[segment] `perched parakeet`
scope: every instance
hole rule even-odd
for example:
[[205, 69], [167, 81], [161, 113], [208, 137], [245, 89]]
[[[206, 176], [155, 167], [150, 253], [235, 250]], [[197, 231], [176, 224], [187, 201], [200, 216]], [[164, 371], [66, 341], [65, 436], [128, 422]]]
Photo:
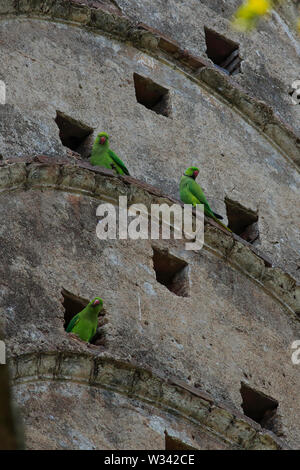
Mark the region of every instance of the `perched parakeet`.
[[115, 170], [117, 174], [124, 175], [122, 174], [130, 175], [128, 170], [122, 161], [109, 147], [109, 137], [107, 133], [103, 132], [98, 134], [95, 140], [92, 150], [90, 158], [90, 163], [94, 166], [100, 166]]
[[219, 219], [223, 219], [223, 217], [213, 212], [209, 205], [201, 188], [195, 181], [199, 173], [199, 169], [196, 167], [190, 167], [183, 173], [185, 174], [181, 177], [179, 191], [180, 189], [180, 198], [183, 203], [188, 204], [192, 204], [194, 207], [198, 204], [204, 204], [204, 214], [209, 217], [213, 218], [216, 222], [231, 232], [229, 228], [222, 223], [221, 223]]
[[93, 337], [96, 333], [97, 328], [98, 324], [98, 315], [102, 308], [103, 304], [103, 299], [96, 297], [80, 312], [73, 317], [67, 327], [66, 332], [73, 333], [78, 336], [82, 341], [90, 342]]

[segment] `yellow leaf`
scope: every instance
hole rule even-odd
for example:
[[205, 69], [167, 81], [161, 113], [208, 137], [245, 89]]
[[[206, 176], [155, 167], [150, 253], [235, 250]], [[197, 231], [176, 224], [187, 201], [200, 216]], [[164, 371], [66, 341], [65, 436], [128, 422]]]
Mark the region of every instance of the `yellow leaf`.
[[254, 27], [258, 21], [259, 17], [263, 16], [268, 13], [272, 6], [271, 0], [246, 0], [242, 6], [238, 9], [235, 15], [233, 22], [233, 26], [242, 31], [248, 30]]
[[271, 1], [269, 0], [248, 0], [248, 7], [254, 15], [255, 14], [261, 16], [265, 15], [271, 8]]

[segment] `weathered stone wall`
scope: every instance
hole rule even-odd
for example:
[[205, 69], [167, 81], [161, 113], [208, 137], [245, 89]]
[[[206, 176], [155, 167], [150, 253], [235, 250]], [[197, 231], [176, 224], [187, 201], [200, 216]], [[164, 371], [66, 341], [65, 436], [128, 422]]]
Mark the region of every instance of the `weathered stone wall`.
[[[5, 161], [0, 167], [1, 244], [0, 249], [0, 311], [4, 318], [16, 396], [26, 422], [26, 440], [28, 448], [148, 448], [165, 448], [165, 432], [196, 448], [299, 448], [299, 368], [291, 362], [291, 342], [299, 338], [299, 292], [295, 280], [299, 274], [299, 138], [296, 133], [300, 107], [290, 105], [285, 86], [296, 78], [296, 42], [274, 14], [270, 23], [264, 23], [250, 38], [230, 32], [228, 18], [237, 2], [226, 2], [226, 14], [219, 7], [222, 2], [191, 2], [183, 9], [177, 1], [167, 2], [172, 15], [158, 2], [128, 2], [87, 2], [88, 6], [70, 2], [0, 2], [0, 78], [7, 83], [7, 104], [0, 108], [0, 151]], [[254, 247], [272, 259], [274, 268], [254, 248], [210, 225], [206, 225], [205, 248], [199, 253], [187, 252], [181, 242], [156, 242], [156, 246], [187, 262], [190, 296], [179, 297], [157, 282], [153, 265], [153, 249], [150, 242], [101, 241], [96, 238], [96, 206], [103, 200], [117, 201], [117, 195], [128, 195], [129, 201], [146, 203], [168, 201], [166, 196], [178, 198], [178, 182], [184, 169], [192, 163], [200, 167], [199, 179], [215, 210], [225, 215], [225, 196], [259, 213], [260, 244]], [[58, 110], [97, 131], [106, 130], [111, 136], [111, 147], [121, 156], [135, 178], [158, 187], [164, 195], [133, 180], [113, 177], [81, 164], [66, 164], [66, 149], [62, 146], [54, 119]], [[106, 337], [103, 347], [88, 347], [65, 334], [61, 292], [62, 288], [87, 299], [100, 294], [104, 300], [107, 323], [101, 328]], [[228, 78], [205, 60], [204, 24], [240, 42], [244, 73]], [[241, 415], [241, 381], [279, 401], [275, 431], [282, 440]], [[159, 115], [136, 102], [132, 73], [139, 73], [170, 90], [171, 116]], [[170, 40], [145, 26], [138, 28], [140, 20], [172, 36]], [[38, 154], [50, 155], [35, 162], [24, 157]], [[87, 157], [93, 136], [84, 144], [83, 155]], [[58, 164], [56, 157], [65, 158], [65, 163]], [[183, 52], [184, 47], [200, 57]]]
[[[287, 19], [274, 10], [271, 15], [271, 21], [267, 20], [261, 21], [258, 29], [249, 34], [241, 34], [232, 30], [230, 22], [233, 14], [241, 3], [239, 0], [192, 0], [184, 3], [180, 0], [144, 0], [132, 2], [131, 0], [118, 0], [118, 4], [124, 13], [138, 21], [142, 21], [168, 35], [180, 43], [182, 47], [187, 49], [199, 56], [206, 57], [206, 48], [204, 26], [213, 30], [240, 44], [240, 54], [243, 59], [242, 68], [242, 73], [234, 76], [235, 83], [242, 85], [251, 95], [263, 100], [275, 108], [279, 115], [298, 131], [300, 112], [299, 107], [292, 106], [288, 91], [293, 81], [299, 78], [299, 64], [300, 46], [293, 29], [287, 23]], [[294, 24], [298, 13], [294, 5], [293, 11], [290, 7], [290, 14], [294, 13]]]
[[[101, 241], [95, 235], [96, 209], [101, 200], [117, 201], [118, 195], [127, 195], [129, 202], [160, 203], [168, 200], [145, 190], [131, 179], [106, 176], [91, 169], [67, 164], [51, 164], [51, 158], [41, 163], [13, 163], [0, 167], [2, 178], [1, 219], [5, 221], [1, 231], [2, 309], [6, 319], [6, 338], [11, 356], [20, 357], [14, 373], [16, 381], [25, 384], [15, 389], [21, 394], [24, 414], [30, 425], [29, 439], [41, 432], [39, 423], [34, 421], [43, 408], [43, 396], [67, 393], [69, 406], [73, 403], [77, 394], [72, 388], [53, 384], [50, 388], [44, 382], [52, 377], [60, 381], [79, 376], [93, 385], [97, 384], [79, 357], [88, 352], [88, 359], [112, 357], [122, 363], [134, 363], [166, 378], [176, 376], [186, 384], [211, 393], [210, 402], [217, 406], [223, 403], [237, 411], [241, 409], [240, 385], [242, 381], [279, 401], [278, 418], [278, 433], [291, 446], [297, 447], [299, 431], [297, 426], [299, 373], [291, 361], [291, 342], [299, 336], [299, 322], [295, 312], [300, 306], [294, 281], [279, 270], [269, 267], [247, 246], [210, 225], [206, 226], [205, 249], [200, 252], [187, 252], [182, 241], [156, 241], [155, 246], [188, 263], [189, 297], [179, 297], [157, 282], [153, 264], [153, 249], [150, 241]], [[71, 338], [64, 330], [64, 313], [61, 294], [63, 288], [86, 299], [100, 294], [104, 300], [107, 323], [102, 328], [105, 338], [104, 347], [90, 347]], [[99, 365], [100, 386], [105, 388], [115, 384], [114, 391], [134, 396], [136, 391], [123, 389], [123, 375], [103, 371]], [[228, 441], [226, 446], [252, 447], [255, 427], [253, 422], [247, 432], [247, 440]], [[71, 441], [53, 442], [45, 430], [35, 446], [65, 447]], [[61, 360], [70, 353], [80, 354], [74, 365], [61, 366]], [[65, 408], [56, 403], [59, 415], [52, 421], [55, 436]], [[221, 440], [225, 439], [231, 417], [225, 426], [219, 415], [214, 426], [221, 427]], [[56, 351], [63, 355], [57, 360], [43, 363], [42, 355]], [[208, 408], [200, 420], [209, 432], [212, 408]], [[86, 396], [94, 392], [84, 391], [86, 405], [80, 414], [93, 405]], [[38, 399], [31, 394], [40, 388], [41, 405], [36, 409]], [[174, 429], [165, 424], [165, 429], [169, 434]], [[200, 439], [194, 446], [206, 446]], [[88, 439], [95, 447], [100, 441]], [[48, 409], [41, 418], [48, 420]], [[31, 354], [28, 359], [22, 359], [23, 354]], [[37, 381], [37, 386], [25, 385]], [[112, 425], [117, 426], [114, 415]]]
[[178, 444], [183, 445], [183, 449], [274, 449], [286, 449], [286, 445], [270, 432], [262, 431], [259, 426], [236, 411], [229, 410], [221, 405], [214, 405], [210, 397], [175, 380], [165, 380], [149, 371], [126, 363], [101, 357], [94, 359], [85, 354], [40, 354], [31, 356], [20, 357], [15, 362], [16, 382], [16, 397], [23, 408], [26, 419], [26, 441], [29, 448], [38, 449], [166, 449], [166, 435], [175, 440], [175, 449], [179, 450]]
[[[157, 186], [178, 199], [178, 182], [184, 169], [191, 164], [199, 165], [201, 171], [199, 179], [214, 208], [226, 218], [224, 200], [226, 196], [259, 213], [260, 248], [277, 264], [299, 278], [299, 209], [298, 199], [299, 175], [293, 164], [299, 157], [299, 142], [296, 137], [285, 135], [274, 124], [271, 109], [265, 109], [239, 92], [234, 77], [229, 84], [225, 75], [213, 68], [201, 68], [202, 81], [195, 83], [188, 74], [183, 74], [168, 65], [126, 44], [67, 25], [23, 18], [1, 20], [1, 78], [7, 82], [7, 105], [2, 108], [0, 153], [6, 158], [37, 153], [52, 155], [64, 154], [65, 150], [61, 145], [58, 127], [54, 121], [57, 109], [98, 131], [105, 129], [111, 136], [111, 147], [122, 156], [134, 176]], [[136, 102], [133, 75], [135, 71], [170, 89], [172, 113], [169, 118], [157, 114]], [[275, 107], [276, 114], [287, 107], [295, 113], [294, 122], [296, 126], [299, 107], [290, 105]], [[285, 53], [280, 62], [289, 71], [289, 54]], [[240, 110], [246, 110], [246, 116], [241, 116]], [[232, 100], [234, 107], [224, 100]], [[104, 32], [98, 25], [97, 33]], [[208, 82], [215, 90], [207, 87]], [[256, 39], [258, 46], [262, 42]]]

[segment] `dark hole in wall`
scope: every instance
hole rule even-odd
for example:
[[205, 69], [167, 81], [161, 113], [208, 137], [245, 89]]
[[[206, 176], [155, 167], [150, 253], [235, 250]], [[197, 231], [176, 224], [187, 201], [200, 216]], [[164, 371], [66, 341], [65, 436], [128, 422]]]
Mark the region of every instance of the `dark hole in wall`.
[[80, 297], [75, 295], [68, 291], [63, 288], [62, 291], [63, 301], [62, 303], [65, 310], [64, 319], [64, 328], [66, 329], [69, 323], [74, 316], [78, 313], [84, 309], [89, 302], [89, 300]]
[[85, 143], [87, 142], [88, 138], [93, 132], [92, 128], [74, 119], [59, 111], [57, 111], [55, 121], [59, 129], [59, 134], [62, 144], [66, 147], [80, 154], [85, 154]]
[[[65, 330], [74, 316], [83, 310], [90, 301], [81, 297], [75, 295], [63, 288], [61, 292], [63, 297], [63, 301], [62, 303], [65, 310], [64, 319], [64, 326]], [[106, 313], [104, 309], [102, 309], [99, 316], [98, 324], [98, 328], [96, 333], [94, 337], [92, 338], [91, 343], [92, 344], [104, 346], [106, 342], [105, 332], [102, 328], [106, 323], [104, 317]]]
[[166, 251], [161, 251], [153, 247], [153, 263], [157, 281], [168, 288], [172, 292], [178, 296], [187, 297], [190, 295], [188, 264], [183, 260], [176, 257], [170, 254]]
[[195, 450], [197, 449], [185, 443], [179, 439], [174, 437], [169, 436], [165, 431], [165, 450]]
[[227, 73], [232, 75], [240, 72], [241, 59], [239, 55], [239, 45], [231, 40], [228, 39], [216, 32], [205, 27], [205, 36], [207, 49], [206, 52], [207, 56], [214, 62], [214, 64], [226, 71]]
[[134, 73], [133, 75], [134, 81], [135, 91], [137, 102], [143, 105], [147, 108], [157, 113], [168, 117], [170, 114], [170, 101], [169, 90], [156, 83], [150, 79], [146, 78]]
[[242, 398], [242, 407], [245, 415], [252, 419], [258, 423], [263, 427], [268, 429], [272, 429], [272, 422], [276, 413], [278, 406], [278, 401], [260, 392], [253, 389], [246, 384], [242, 382], [240, 391]]
[[242, 238], [249, 242], [253, 244], [259, 240], [258, 218], [258, 214], [255, 212], [242, 206], [241, 204], [235, 201], [225, 198], [225, 202], [227, 215], [228, 219], [228, 226], [231, 230]]

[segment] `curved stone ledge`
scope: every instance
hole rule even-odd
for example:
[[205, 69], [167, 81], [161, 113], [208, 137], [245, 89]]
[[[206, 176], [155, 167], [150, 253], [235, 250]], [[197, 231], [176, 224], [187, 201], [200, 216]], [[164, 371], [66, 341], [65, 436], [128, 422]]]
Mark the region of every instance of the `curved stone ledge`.
[[262, 429], [261, 426], [236, 410], [231, 409], [222, 403], [215, 403], [211, 396], [176, 379], [167, 379], [149, 369], [143, 369], [134, 364], [122, 362], [110, 357], [91, 354], [76, 354], [53, 352], [47, 353], [34, 353], [12, 358], [9, 360], [13, 384], [16, 388], [19, 384], [40, 381], [67, 381], [79, 383], [88, 386], [101, 388], [145, 402], [166, 412], [175, 415], [202, 427], [207, 432], [222, 440], [231, 448], [263, 450], [271, 449], [276, 450], [288, 449], [286, 445], [271, 432]]
[[[129, 205], [137, 202], [145, 204], [150, 212], [152, 203], [159, 204], [166, 203], [170, 205], [174, 203], [181, 204], [181, 202], [169, 197], [154, 187], [128, 176], [115, 176], [112, 171], [104, 168], [94, 167], [87, 162], [79, 161], [75, 163], [44, 156], [38, 156], [21, 160], [0, 161], [0, 194], [9, 191], [47, 188], [69, 192], [78, 192], [91, 197], [118, 202], [118, 196], [127, 195]], [[291, 314], [298, 320], [300, 312], [300, 287], [292, 277], [277, 267], [272, 267], [272, 263], [259, 252], [250, 244], [236, 235], [228, 232], [211, 219], [205, 217], [205, 248], [220, 256], [238, 270], [254, 280], [280, 303]]]
[[237, 110], [248, 120], [274, 145], [278, 148], [286, 159], [298, 168], [300, 164], [300, 137], [285, 123], [278, 117], [272, 107], [263, 102], [252, 97], [229, 77], [216, 68], [210, 65], [206, 60], [191, 54], [187, 50], [183, 50], [177, 42], [167, 37], [160, 32], [142, 23], [137, 24], [114, 8], [104, 5], [100, 5], [95, 8], [88, 7], [84, 2], [65, 0], [8, 0], [0, 5], [0, 18], [17, 15], [42, 18], [53, 21], [61, 21], [87, 28], [90, 30], [110, 35], [119, 40], [131, 42], [137, 48], [142, 50], [173, 67], [179, 67], [187, 76], [195, 82], [209, 87], [215, 94], [228, 102], [233, 108]]

